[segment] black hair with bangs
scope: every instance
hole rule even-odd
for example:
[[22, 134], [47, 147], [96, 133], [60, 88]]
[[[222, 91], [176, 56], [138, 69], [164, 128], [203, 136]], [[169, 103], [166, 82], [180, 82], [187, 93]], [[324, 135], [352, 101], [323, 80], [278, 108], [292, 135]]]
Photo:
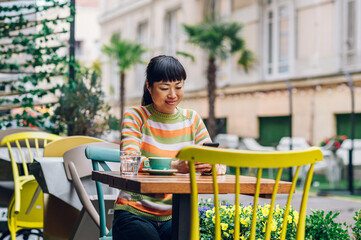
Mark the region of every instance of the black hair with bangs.
[[147, 82], [149, 87], [153, 87], [154, 82], [158, 82], [162, 81], [167, 82], [169, 81], [174, 82], [172, 81], [186, 80], [186, 73], [184, 68], [180, 62], [175, 58], [171, 56], [159, 55], [160, 56], [153, 57], [150, 61], [147, 67], [146, 72], [146, 81], [144, 85], [144, 89], [141, 106], [145, 106], [153, 103], [152, 97], [147, 88]]

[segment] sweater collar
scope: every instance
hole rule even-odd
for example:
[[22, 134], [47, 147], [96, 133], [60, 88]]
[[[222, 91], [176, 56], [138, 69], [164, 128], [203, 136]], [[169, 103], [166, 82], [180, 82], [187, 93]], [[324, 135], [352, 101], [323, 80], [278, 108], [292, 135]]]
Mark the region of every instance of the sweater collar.
[[178, 106], [177, 108], [177, 112], [174, 114], [170, 114], [162, 113], [158, 111], [154, 108], [153, 104], [150, 104], [146, 106], [148, 110], [149, 110], [151, 114], [159, 118], [166, 119], [175, 119], [179, 117], [181, 113], [181, 110]]

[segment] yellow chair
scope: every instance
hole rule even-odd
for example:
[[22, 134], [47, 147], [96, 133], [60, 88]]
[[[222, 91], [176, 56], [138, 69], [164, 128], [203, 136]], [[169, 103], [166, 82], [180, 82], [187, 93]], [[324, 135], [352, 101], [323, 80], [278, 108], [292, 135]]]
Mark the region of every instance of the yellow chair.
[[[12, 240], [16, 240], [16, 232], [21, 229], [28, 228], [43, 228], [43, 196], [33, 175], [29, 175], [27, 164], [33, 162], [33, 154], [36, 156], [41, 156], [40, 146], [46, 146], [48, 142], [54, 141], [62, 137], [56, 135], [42, 132], [32, 132], [23, 132], [11, 134], [4, 137], [1, 142], [1, 145], [5, 145], [8, 147], [12, 168], [15, 188], [14, 189], [14, 194], [8, 208], [8, 225]], [[23, 173], [20, 172], [17, 165], [17, 160], [21, 160], [22, 170]]]
[[[212, 164], [213, 168], [217, 164], [223, 164], [234, 167], [236, 175], [235, 180], [236, 185], [235, 194], [235, 202], [234, 239], [239, 239], [240, 230], [239, 215], [239, 194], [240, 190], [239, 183], [240, 167], [249, 167], [258, 168], [256, 188], [253, 206], [257, 207], [260, 190], [260, 181], [263, 168], [279, 168], [275, 181], [275, 184], [271, 200], [269, 216], [267, 223], [265, 235], [265, 239], [270, 239], [271, 233], [271, 226], [277, 190], [283, 169], [296, 166], [297, 168], [293, 179], [286, 206], [283, 218], [282, 230], [280, 239], [285, 239], [287, 229], [287, 217], [289, 213], [290, 205], [297, 181], [297, 177], [301, 167], [309, 164], [309, 168], [303, 191], [302, 201], [300, 208], [296, 239], [304, 239], [305, 231], [305, 222], [307, 203], [309, 190], [313, 174], [313, 170], [315, 162], [323, 160], [323, 156], [321, 150], [317, 148], [311, 148], [301, 151], [269, 152], [244, 151], [229, 149], [217, 149], [208, 147], [196, 146], [191, 146], [183, 148], [178, 154], [177, 158], [189, 161], [189, 165], [191, 182], [191, 225], [190, 240], [199, 239], [198, 193], [195, 177], [195, 162], [200, 162]], [[215, 171], [212, 172], [215, 209], [215, 239], [221, 239], [221, 234], [219, 209], [217, 177]], [[256, 231], [256, 218], [257, 208], [254, 207], [252, 217], [250, 239], [254, 240]]]
[[43, 156], [46, 157], [63, 157], [63, 154], [67, 151], [75, 147], [85, 144], [95, 142], [105, 142], [104, 140], [97, 138], [86, 136], [68, 136], [70, 137], [65, 137], [57, 140], [50, 143], [45, 147], [44, 148], [44, 152]]
[[[52, 236], [56, 237], [60, 239], [69, 239], [73, 231], [73, 227], [77, 224], [78, 218], [80, 213], [71, 206], [53, 196], [48, 194], [44, 194], [44, 239], [48, 236]], [[46, 145], [44, 149], [43, 157], [63, 157], [64, 153], [71, 149], [85, 144], [97, 142], [104, 142], [104, 140], [97, 138], [86, 136], [69, 136], [54, 141]], [[54, 216], [59, 216], [55, 218]]]

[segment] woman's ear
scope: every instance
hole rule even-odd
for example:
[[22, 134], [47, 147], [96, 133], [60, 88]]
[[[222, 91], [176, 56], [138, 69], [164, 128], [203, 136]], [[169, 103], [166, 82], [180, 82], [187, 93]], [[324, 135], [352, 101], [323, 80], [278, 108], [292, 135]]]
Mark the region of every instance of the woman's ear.
[[148, 81], [146, 81], [146, 87], [149, 92], [150, 93], [151, 93], [151, 89], [148, 83]]

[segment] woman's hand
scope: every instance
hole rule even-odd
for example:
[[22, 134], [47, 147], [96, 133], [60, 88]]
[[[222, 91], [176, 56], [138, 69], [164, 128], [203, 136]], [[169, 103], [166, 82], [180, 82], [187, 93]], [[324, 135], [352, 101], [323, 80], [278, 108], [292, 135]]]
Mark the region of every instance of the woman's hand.
[[[189, 168], [188, 163], [187, 161], [179, 160], [175, 160], [177, 161], [172, 161], [171, 166], [172, 169], [177, 169], [179, 173], [187, 173], [189, 172]], [[196, 172], [209, 172], [212, 170], [212, 166], [210, 164], [200, 163], [196, 162], [195, 164], [195, 168]]]
[[212, 165], [204, 163], [200, 163], [196, 162], [195, 165], [196, 172], [202, 172], [200, 173], [207, 172], [211, 172], [212, 169]]
[[176, 161], [172, 161], [171, 166], [170, 168], [173, 169], [177, 169], [179, 173], [188, 173], [189, 171], [188, 163], [187, 161], [179, 160], [174, 160]]

